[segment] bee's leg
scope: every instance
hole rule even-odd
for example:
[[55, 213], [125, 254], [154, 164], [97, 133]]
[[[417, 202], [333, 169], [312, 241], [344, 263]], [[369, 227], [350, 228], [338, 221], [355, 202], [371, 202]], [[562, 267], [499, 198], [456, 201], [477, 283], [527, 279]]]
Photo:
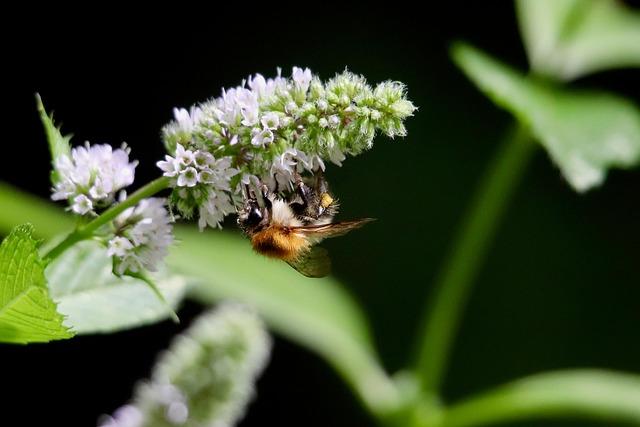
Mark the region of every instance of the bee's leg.
[[251, 197], [251, 190], [249, 184], [245, 184], [243, 188], [242, 194], [245, 201], [249, 199], [251, 199], [254, 197]]
[[320, 194], [328, 193], [328, 184], [322, 171], [323, 170], [319, 170], [316, 172], [315, 179], [316, 177], [315, 186], [316, 191]]
[[303, 201], [304, 204], [307, 204], [308, 200], [308, 193], [307, 188], [299, 174], [295, 174], [295, 188], [297, 193]]
[[309, 187], [304, 183], [300, 174], [296, 173], [294, 175], [294, 187], [296, 196], [294, 200], [290, 201], [289, 205], [299, 219], [305, 224], [314, 220], [315, 216], [310, 208], [313, 198], [313, 189]]
[[260, 185], [262, 195], [265, 205], [267, 208], [271, 208], [272, 204], [272, 194], [269, 189], [267, 185], [263, 183], [261, 183], [261, 187]]

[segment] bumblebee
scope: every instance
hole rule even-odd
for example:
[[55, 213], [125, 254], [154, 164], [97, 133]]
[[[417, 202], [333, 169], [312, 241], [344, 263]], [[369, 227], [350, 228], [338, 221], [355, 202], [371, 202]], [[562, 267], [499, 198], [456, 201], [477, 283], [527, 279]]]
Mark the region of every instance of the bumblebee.
[[262, 204], [250, 189], [246, 187], [244, 207], [238, 212], [238, 223], [243, 232], [248, 236], [255, 251], [265, 256], [282, 260], [307, 277], [324, 277], [330, 273], [331, 264], [328, 252], [317, 244], [327, 238], [341, 236], [374, 220], [369, 218], [346, 221], [334, 222], [334, 218], [338, 211], [339, 203], [329, 192], [326, 180], [322, 175], [317, 175], [312, 186], [305, 183], [300, 176], [296, 175], [294, 184], [295, 190], [289, 199], [278, 197], [277, 190], [272, 193], [266, 185], [261, 185]]

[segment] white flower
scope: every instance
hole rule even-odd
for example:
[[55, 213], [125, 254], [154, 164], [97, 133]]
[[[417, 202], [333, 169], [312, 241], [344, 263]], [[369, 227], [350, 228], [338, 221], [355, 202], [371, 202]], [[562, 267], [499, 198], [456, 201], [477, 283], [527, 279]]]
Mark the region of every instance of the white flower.
[[285, 111], [290, 114], [294, 114], [296, 113], [298, 109], [298, 105], [293, 101], [289, 101], [285, 106]]
[[164, 172], [163, 175], [169, 177], [175, 177], [180, 171], [181, 166], [179, 162], [175, 159], [169, 155], [165, 155], [165, 161], [159, 161], [155, 164]]
[[274, 130], [278, 128], [279, 124], [279, 117], [277, 113], [273, 112], [268, 112], [263, 115], [260, 121], [264, 128]]
[[93, 205], [91, 200], [83, 194], [80, 194], [73, 199], [72, 211], [78, 214], [83, 215], [93, 210]]
[[277, 184], [280, 188], [290, 188], [295, 179], [295, 173], [301, 173], [306, 169], [310, 169], [311, 163], [308, 156], [303, 151], [293, 148], [288, 148], [281, 154], [275, 157], [271, 165], [270, 170], [269, 186], [272, 188]]
[[328, 120], [329, 122], [329, 126], [332, 128], [336, 128], [340, 123], [340, 118], [336, 115], [331, 115]]
[[260, 74], [256, 74], [255, 76], [247, 78], [247, 84], [252, 91], [256, 94], [259, 100], [264, 100], [270, 98], [280, 90], [286, 90], [287, 80], [281, 77], [281, 69], [277, 68], [277, 77], [266, 79]]
[[318, 110], [322, 111], [326, 111], [327, 110], [329, 105], [328, 105], [327, 101], [323, 99], [319, 99], [316, 103]]
[[201, 120], [202, 116], [202, 110], [197, 107], [192, 107], [189, 112], [183, 108], [174, 108], [174, 117], [177, 124], [177, 128], [181, 131], [187, 133], [192, 133], [197, 123]]
[[195, 156], [194, 152], [190, 150], [186, 150], [181, 144], [177, 144], [176, 149], [175, 158], [178, 163], [184, 166], [188, 166], [195, 161]]
[[242, 124], [246, 126], [252, 126], [258, 124], [258, 119], [259, 107], [257, 94], [249, 89], [243, 88], [236, 88], [236, 103], [240, 106], [242, 117], [243, 117]]
[[125, 144], [119, 149], [113, 150], [109, 144], [91, 146], [88, 142], [83, 146], [72, 149], [69, 156], [64, 155], [57, 158], [54, 163], [57, 180], [54, 185], [52, 199], [57, 200], [67, 199], [71, 204], [71, 209], [78, 214], [86, 214], [93, 211], [97, 207], [109, 205], [118, 191], [133, 183], [137, 161], [129, 162], [129, 150]]
[[257, 146], [264, 146], [274, 141], [274, 137], [273, 133], [269, 128], [260, 129], [255, 127], [252, 133], [252, 137], [251, 141], [252, 145]]
[[166, 255], [168, 246], [173, 242], [172, 228], [169, 216], [165, 206], [165, 200], [158, 198], [148, 198], [143, 200], [134, 207], [129, 208], [119, 215], [114, 222], [117, 233], [108, 243], [108, 254], [114, 258], [115, 271], [121, 275], [127, 272], [139, 272], [143, 270], [156, 271], [160, 263]]
[[109, 241], [107, 253], [109, 256], [113, 256], [124, 257], [129, 250], [133, 249], [133, 244], [129, 240], [121, 236], [117, 236]]
[[144, 417], [140, 409], [133, 405], [129, 404], [117, 409], [112, 416], [106, 416], [98, 423], [99, 427], [142, 427], [144, 424]]
[[302, 69], [297, 67], [293, 67], [292, 78], [298, 88], [305, 92], [308, 90], [310, 83], [312, 79], [312, 74], [309, 68]]
[[315, 172], [319, 170], [325, 171], [325, 166], [324, 162], [320, 156], [316, 154], [313, 155], [310, 156], [309, 155], [304, 163], [305, 170], [306, 169], [312, 172]]
[[221, 228], [221, 223], [226, 215], [235, 212], [235, 208], [228, 192], [222, 191], [215, 191], [212, 187], [209, 190], [209, 195], [205, 203], [201, 204], [199, 208], [199, 216], [198, 225], [201, 231], [208, 226]]
[[198, 150], [194, 156], [194, 162], [196, 166], [201, 169], [206, 168], [213, 165], [215, 161], [214, 157], [211, 153], [203, 151]]
[[193, 167], [188, 167], [180, 172], [179, 177], [178, 175], [177, 185], [181, 187], [192, 187], [196, 185], [198, 181], [198, 174], [197, 170]]
[[329, 151], [329, 158], [331, 162], [332, 162], [338, 166], [342, 166], [342, 163], [346, 158], [345, 154], [341, 151], [339, 147], [336, 145]]

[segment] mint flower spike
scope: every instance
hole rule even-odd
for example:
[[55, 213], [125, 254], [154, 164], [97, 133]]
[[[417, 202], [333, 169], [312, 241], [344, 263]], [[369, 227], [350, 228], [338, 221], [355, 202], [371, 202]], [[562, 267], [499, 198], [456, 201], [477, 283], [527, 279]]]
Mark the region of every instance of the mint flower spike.
[[[259, 74], [251, 76], [235, 88], [223, 89], [221, 96], [187, 109], [174, 109], [175, 120], [163, 128], [163, 138], [170, 155], [158, 165], [166, 176], [171, 177], [174, 190], [169, 203], [188, 219], [197, 211], [200, 217], [199, 224], [201, 229], [207, 226], [219, 227], [222, 220], [226, 215], [235, 211], [234, 205], [240, 199], [243, 186], [265, 181], [273, 190], [278, 183], [281, 189], [291, 188], [296, 173], [314, 173], [325, 168], [326, 160], [340, 166], [347, 156], [355, 156], [371, 148], [377, 132], [392, 138], [406, 135], [404, 120], [413, 114], [416, 108], [406, 97], [406, 88], [402, 83], [390, 81], [380, 83], [373, 89], [363, 77], [346, 71], [324, 83], [307, 68], [294, 67], [290, 78], [283, 78], [279, 69], [276, 77], [267, 79]], [[204, 158], [206, 152], [219, 162], [211, 179], [209, 170], [205, 175], [211, 182], [201, 179], [193, 158], [197, 154]]]
[[254, 395], [254, 384], [267, 362], [271, 347], [271, 340], [262, 322], [254, 312], [243, 306], [232, 304], [227, 304], [203, 315], [183, 334], [177, 337], [166, 352], [161, 355], [149, 381], [140, 384], [136, 389], [133, 401], [117, 410], [112, 417], [107, 417], [100, 423], [100, 427], [172, 427], [176, 426], [203, 427], [207, 426], [230, 427], [236, 424], [243, 416], [248, 403]]
[[56, 180], [51, 198], [55, 200], [68, 200], [70, 206], [69, 209], [79, 215], [94, 214], [96, 209], [106, 207], [113, 203], [116, 193], [133, 183], [137, 161], [129, 162], [130, 149], [123, 143], [120, 149], [113, 149], [109, 144], [91, 145], [87, 141], [85, 145], [72, 149], [70, 155], [61, 155], [55, 159], [54, 164]]
[[117, 275], [136, 273], [141, 273], [145, 271], [156, 271], [168, 253], [168, 248], [173, 242], [172, 226], [168, 212], [165, 207], [167, 199], [155, 198], [142, 199], [136, 206], [127, 209], [114, 220], [114, 235], [108, 242], [107, 254], [113, 257], [114, 271]]

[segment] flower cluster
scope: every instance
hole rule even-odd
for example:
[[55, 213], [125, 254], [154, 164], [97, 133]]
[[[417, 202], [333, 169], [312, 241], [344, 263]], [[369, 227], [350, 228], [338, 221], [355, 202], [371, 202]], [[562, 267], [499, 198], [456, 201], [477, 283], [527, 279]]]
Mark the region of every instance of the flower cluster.
[[199, 207], [199, 225], [202, 230], [208, 225], [214, 227], [219, 225], [225, 215], [235, 211], [230, 195], [231, 190], [230, 183], [231, 178], [239, 172], [231, 166], [231, 158], [227, 156], [217, 159], [210, 153], [206, 151], [185, 149], [181, 144], [176, 144], [175, 157], [167, 155], [164, 160], [157, 163], [158, 167], [164, 172], [164, 176], [171, 177], [171, 186], [179, 189], [172, 196], [172, 204], [187, 217], [191, 217], [195, 206]]
[[[163, 137], [168, 150], [174, 156], [159, 164], [166, 176], [176, 177], [171, 202], [184, 216], [190, 216], [199, 207], [200, 225], [218, 225], [226, 214], [232, 212], [231, 203], [239, 197], [243, 185], [265, 182], [273, 188], [285, 189], [292, 184], [294, 173], [314, 172], [325, 167], [324, 160], [339, 165], [349, 155], [357, 155], [371, 147], [376, 133], [381, 132], [391, 138], [406, 135], [404, 120], [415, 112], [415, 106], [407, 99], [404, 85], [398, 82], [386, 81], [373, 88], [362, 77], [346, 71], [324, 83], [308, 69], [294, 67], [291, 78], [282, 78], [280, 70], [275, 78], [265, 79], [260, 73], [250, 77], [239, 87], [223, 90], [221, 96], [190, 108], [174, 110], [175, 120], [163, 128]], [[217, 173], [226, 177], [212, 185], [199, 179], [198, 168], [184, 165], [184, 153], [199, 154], [207, 153], [217, 159], [223, 159], [231, 170], [228, 174]]]
[[159, 264], [167, 254], [167, 248], [173, 241], [172, 228], [169, 216], [165, 206], [165, 200], [158, 198], [148, 198], [141, 201], [134, 207], [128, 208], [114, 220], [114, 234], [108, 243], [108, 255], [113, 257], [114, 263], [114, 270], [119, 276], [128, 273], [137, 273], [144, 270], [157, 271]]
[[108, 206], [114, 201], [115, 193], [133, 183], [137, 161], [129, 162], [130, 149], [124, 143], [120, 149], [113, 150], [110, 145], [91, 145], [87, 142], [85, 146], [77, 147], [71, 150], [70, 155], [62, 155], [56, 158], [54, 163], [55, 171], [54, 185], [52, 197], [53, 200], [68, 200], [72, 211], [81, 215], [95, 213], [95, 209]]
[[193, 427], [209, 426], [232, 427], [243, 415], [247, 404], [253, 396], [255, 381], [265, 367], [271, 348], [270, 339], [261, 320], [249, 309], [233, 304], [228, 304], [216, 310], [201, 316], [189, 330], [175, 339], [168, 351], [161, 356], [152, 374], [150, 381], [140, 384], [136, 389], [133, 402], [118, 409], [112, 417], [107, 417], [100, 423], [100, 427], [170, 427], [179, 425]]

